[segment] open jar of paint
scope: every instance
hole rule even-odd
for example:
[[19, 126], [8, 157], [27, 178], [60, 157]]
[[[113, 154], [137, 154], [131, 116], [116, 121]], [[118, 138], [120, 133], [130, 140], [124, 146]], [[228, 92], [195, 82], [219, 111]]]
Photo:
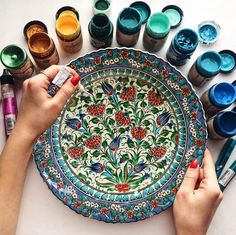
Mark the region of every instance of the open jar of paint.
[[56, 33], [61, 47], [67, 52], [71, 53], [75, 53], [81, 50], [83, 41], [80, 22], [79, 21], [79, 17], [78, 13], [76, 14], [77, 11], [74, 8], [70, 7], [64, 7], [60, 9], [59, 9], [56, 15]]

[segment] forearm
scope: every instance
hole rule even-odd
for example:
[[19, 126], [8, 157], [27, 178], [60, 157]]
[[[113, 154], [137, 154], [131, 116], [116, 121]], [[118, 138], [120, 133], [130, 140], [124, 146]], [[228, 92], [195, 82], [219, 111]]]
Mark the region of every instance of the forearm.
[[[34, 139], [29, 133], [25, 133], [21, 128], [16, 125], [16, 126], [10, 137], [9, 137], [0, 157], [0, 221], [0, 235], [11, 235], [15, 234], [20, 205], [27, 168], [28, 164], [31, 154], [34, 143]], [[8, 222], [11, 221], [11, 223]]]

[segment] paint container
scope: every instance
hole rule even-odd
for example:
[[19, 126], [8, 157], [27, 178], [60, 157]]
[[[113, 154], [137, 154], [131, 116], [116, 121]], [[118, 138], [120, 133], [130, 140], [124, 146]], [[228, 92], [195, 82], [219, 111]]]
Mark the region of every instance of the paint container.
[[4, 69], [3, 72], [2, 76], [0, 78], [1, 85], [2, 103], [3, 112], [4, 120], [5, 132], [7, 138], [11, 133], [15, 125], [17, 112], [17, 105], [14, 87], [14, 82], [13, 77], [9, 74], [8, 73], [6, 69]]
[[58, 64], [59, 60], [59, 56], [57, 50], [53, 41], [46, 33], [42, 32], [38, 33], [36, 33], [31, 36], [28, 41], [28, 44], [29, 50], [39, 68], [45, 69], [52, 65], [57, 64]]
[[187, 63], [188, 59], [190, 59], [192, 55], [196, 49], [199, 41], [197, 33], [191, 29], [186, 28], [179, 31], [172, 40], [171, 44], [167, 52], [166, 57], [168, 61], [172, 64], [177, 66], [181, 66]]
[[133, 2], [130, 6], [130, 7], [134, 8], [140, 13], [142, 24], [146, 23], [151, 13], [151, 10], [148, 4], [142, 1], [135, 1], [137, 2]]
[[113, 34], [113, 26], [111, 22], [108, 17], [104, 14], [97, 14], [95, 15], [94, 15], [90, 22], [88, 26], [88, 30], [90, 35], [90, 41], [92, 45], [96, 48], [102, 48], [111, 46], [112, 42]]
[[222, 64], [222, 60], [220, 54], [214, 51], [207, 51], [197, 58], [197, 59], [190, 69], [188, 74], [188, 78], [191, 83], [196, 86], [202, 86], [206, 84], [207, 82], [211, 80], [220, 72]]
[[[73, 8], [70, 9], [74, 9], [73, 10], [69, 10], [70, 8], [68, 7], [60, 9], [59, 10], [56, 15], [57, 19], [56, 20], [56, 32], [60, 46], [67, 52], [70, 53], [75, 53], [81, 50], [83, 42], [83, 40], [80, 23], [78, 19], [79, 15], [75, 13], [78, 12]], [[64, 11], [62, 10], [65, 9]]]
[[235, 70], [236, 66], [236, 55], [233, 51], [229, 50], [223, 50], [218, 53], [221, 55], [222, 61], [221, 73], [226, 73], [224, 74], [230, 73]]
[[100, 13], [105, 14], [108, 16], [110, 15], [111, 9], [111, 0], [94, 0], [93, 3], [92, 7], [93, 11], [94, 16], [95, 15]]
[[171, 27], [171, 29], [178, 27], [181, 23], [184, 15], [182, 9], [179, 7], [175, 5], [169, 5], [165, 7], [162, 10], [162, 12], [166, 14], [170, 21]]
[[160, 50], [164, 45], [167, 39], [170, 30], [171, 24], [170, 26], [170, 21], [166, 14], [162, 13], [155, 13], [148, 19], [145, 30], [143, 36], [143, 44], [145, 49], [151, 52], [156, 52]]
[[129, 47], [133, 46], [137, 43], [139, 36], [142, 23], [141, 18], [141, 17], [138, 11], [134, 8], [128, 7], [130, 8], [125, 8], [119, 15], [117, 20], [117, 24], [116, 37], [117, 41], [121, 46], [125, 46]]
[[48, 31], [46, 26], [43, 22], [36, 20], [34, 20], [29, 22], [24, 26], [23, 33], [24, 35], [27, 41], [28, 41], [28, 40], [32, 35], [36, 33], [43, 32], [48, 33]]
[[223, 139], [233, 137], [235, 134], [236, 136], [236, 112], [231, 111], [227, 111], [225, 112], [221, 112], [219, 113], [215, 116], [209, 119], [207, 123], [208, 131], [209, 138], [214, 139]]
[[0, 57], [1, 57], [1, 61], [2, 63], [16, 79], [25, 79], [31, 77], [34, 71], [34, 66], [27, 54], [25, 50], [16, 45], [9, 45], [2, 49]]
[[202, 44], [206, 45], [210, 45], [216, 42], [219, 36], [221, 28], [220, 27], [216, 22], [212, 21], [203, 21], [198, 27], [199, 40]]
[[224, 82], [223, 83], [219, 83], [214, 85], [209, 89], [205, 92], [203, 94], [201, 97], [201, 101], [206, 114], [209, 116], [213, 116], [214, 115], [218, 112], [229, 107], [235, 100], [236, 96], [236, 92], [235, 88], [232, 84]]

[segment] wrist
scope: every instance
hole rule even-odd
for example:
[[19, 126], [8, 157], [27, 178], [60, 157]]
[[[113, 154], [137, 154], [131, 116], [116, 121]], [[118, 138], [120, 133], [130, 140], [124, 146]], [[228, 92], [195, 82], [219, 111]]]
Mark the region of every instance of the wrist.
[[206, 235], [206, 233], [202, 231], [201, 232], [198, 228], [197, 230], [189, 228], [181, 228], [177, 226], [175, 226], [176, 230], [176, 235]]

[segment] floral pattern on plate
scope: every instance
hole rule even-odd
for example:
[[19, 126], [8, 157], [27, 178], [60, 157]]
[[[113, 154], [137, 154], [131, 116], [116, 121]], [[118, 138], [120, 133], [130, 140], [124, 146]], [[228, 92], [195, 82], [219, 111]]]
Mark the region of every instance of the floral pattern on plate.
[[39, 139], [33, 152], [38, 169], [51, 190], [58, 198], [75, 211], [85, 216], [108, 222], [129, 222], [141, 220], [161, 212], [172, 205], [176, 193], [182, 181], [187, 166], [193, 158], [197, 158], [201, 162], [206, 140], [206, 126], [202, 107], [198, 98], [187, 81], [177, 70], [161, 59], [151, 54], [132, 49], [105, 49], [90, 53], [71, 62], [70, 66], [81, 75], [85, 92], [76, 91], [66, 104], [61, 114], [51, 128], [46, 131]]

